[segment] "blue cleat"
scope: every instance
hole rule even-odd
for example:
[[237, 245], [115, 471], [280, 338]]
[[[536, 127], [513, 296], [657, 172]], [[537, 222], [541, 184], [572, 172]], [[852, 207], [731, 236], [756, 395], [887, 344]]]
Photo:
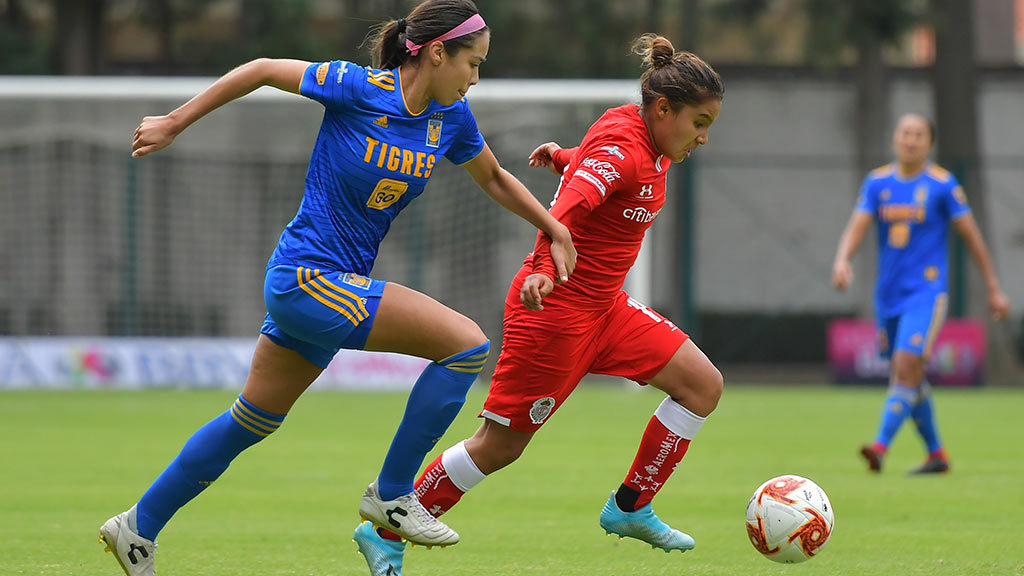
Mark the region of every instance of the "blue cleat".
[[611, 496], [605, 505], [600, 516], [600, 526], [609, 534], [617, 534], [620, 538], [629, 537], [646, 542], [654, 548], [659, 548], [667, 552], [674, 550], [686, 551], [695, 548], [695, 540], [688, 535], [672, 528], [662, 521], [654, 514], [650, 503], [633, 512], [625, 512], [620, 509], [615, 501], [615, 492]]
[[406, 543], [381, 538], [370, 522], [363, 522], [355, 530], [353, 537], [370, 570], [371, 576], [400, 576]]

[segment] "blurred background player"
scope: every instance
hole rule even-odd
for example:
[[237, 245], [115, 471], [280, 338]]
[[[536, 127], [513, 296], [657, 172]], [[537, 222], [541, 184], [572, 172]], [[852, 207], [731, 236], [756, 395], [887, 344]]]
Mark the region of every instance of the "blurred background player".
[[[572, 279], [556, 289], [548, 239], [539, 234], [534, 250], [510, 285], [506, 301], [503, 346], [481, 416], [485, 420], [474, 436], [449, 448], [429, 464], [417, 482], [416, 494], [431, 513], [440, 517], [489, 474], [517, 460], [532, 438], [588, 373], [615, 375], [654, 386], [668, 394], [648, 423], [632, 466], [620, 487], [612, 493], [600, 515], [600, 524], [608, 533], [639, 539], [664, 550], [689, 550], [695, 546], [693, 538], [668, 526], [652, 512], [651, 501], [685, 454], [689, 444], [718, 403], [723, 387], [722, 375], [695, 344], [669, 320], [631, 298], [622, 288], [626, 275], [635, 260], [645, 234], [665, 203], [667, 171], [672, 162], [681, 162], [708, 140], [709, 128], [720, 112], [724, 88], [718, 73], [694, 54], [674, 51], [672, 43], [662, 36], [646, 35], [636, 41], [634, 49], [643, 56], [646, 69], [641, 79], [642, 105], [629, 104], [608, 110], [588, 131], [578, 148], [562, 149], [555, 143], [542, 144], [530, 156], [531, 166], [548, 166], [563, 177], [550, 212], [569, 227], [580, 256]], [[396, 575], [401, 571], [404, 547], [398, 536], [363, 523], [355, 530], [355, 539], [375, 576]]]
[[900, 117], [892, 139], [896, 161], [874, 170], [865, 177], [855, 209], [839, 241], [832, 272], [832, 284], [839, 290], [845, 290], [853, 280], [851, 261], [872, 221], [877, 221], [879, 253], [875, 295], [878, 341], [881, 354], [891, 359], [890, 384], [874, 443], [860, 449], [871, 471], [879, 472], [890, 444], [907, 415], [912, 417], [929, 455], [911, 474], [948, 472], [949, 461], [938, 431], [930, 386], [925, 377], [925, 368], [935, 339], [945, 319], [947, 308], [947, 236], [950, 223], [966, 243], [984, 278], [988, 291], [988, 306], [993, 319], [1002, 320], [1009, 312], [1009, 302], [1002, 290], [982, 236], [970, 210], [965, 193], [952, 174], [927, 160], [935, 138], [932, 124], [921, 115], [909, 114]]
[[166, 148], [181, 131], [209, 112], [264, 85], [307, 96], [325, 105], [326, 111], [308, 169], [305, 193], [298, 213], [285, 230], [269, 262], [265, 282], [266, 317], [244, 389], [230, 409], [199, 429], [134, 507], [104, 523], [100, 535], [129, 575], [152, 574], [157, 534], [176, 511], [219, 477], [236, 455], [276, 430], [294, 403], [341, 348], [396, 352], [432, 359], [412, 389], [404, 415], [378, 476], [363, 495], [359, 515], [376, 523], [385, 524], [414, 543], [446, 545], [458, 542], [458, 535], [423, 509], [412, 492], [415, 475], [426, 455], [454, 419], [488, 355], [489, 341], [472, 320], [409, 288], [369, 278], [379, 244], [399, 211], [421, 194], [440, 155], [465, 168], [479, 186], [497, 202], [551, 235], [559, 280], [564, 280], [574, 267], [575, 254], [567, 228], [555, 220], [518, 180], [500, 167], [480, 133], [463, 96], [478, 80], [478, 69], [488, 53], [489, 32], [475, 5], [470, 0], [429, 0], [417, 6], [407, 18], [382, 27], [373, 49], [378, 68], [365, 68], [343, 61], [312, 63], [295, 60], [258, 59], [236, 68], [184, 105], [166, 116], [146, 117], [136, 131], [132, 147], [134, 158]]

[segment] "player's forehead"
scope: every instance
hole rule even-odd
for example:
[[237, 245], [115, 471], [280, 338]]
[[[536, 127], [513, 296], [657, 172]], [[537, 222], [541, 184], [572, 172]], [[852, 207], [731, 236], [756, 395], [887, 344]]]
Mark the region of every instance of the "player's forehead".
[[922, 116], [915, 114], [908, 114], [901, 116], [897, 124], [896, 132], [897, 134], [909, 132], [926, 132], [929, 130], [928, 125], [928, 121]]
[[712, 122], [717, 118], [721, 110], [722, 102], [719, 98], [709, 98], [700, 104], [694, 107], [693, 113], [695, 117], [700, 117]]
[[473, 59], [481, 62], [485, 60], [488, 53], [489, 47], [490, 35], [489, 30], [484, 30], [474, 38], [469, 46], [460, 49], [460, 55], [468, 59]]

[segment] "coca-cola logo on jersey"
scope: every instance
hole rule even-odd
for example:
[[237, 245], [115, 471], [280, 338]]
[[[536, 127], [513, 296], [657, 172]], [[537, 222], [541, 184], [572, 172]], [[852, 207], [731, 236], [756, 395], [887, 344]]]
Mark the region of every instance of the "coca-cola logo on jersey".
[[599, 160], [592, 158], [587, 158], [582, 161], [581, 165], [587, 168], [593, 172], [601, 176], [606, 182], [611, 183], [615, 180], [621, 177], [615, 166], [608, 162]]
[[642, 207], [637, 207], [635, 208], [628, 208], [623, 211], [623, 216], [628, 220], [641, 223], [649, 223], [656, 219], [661, 210], [650, 211]]

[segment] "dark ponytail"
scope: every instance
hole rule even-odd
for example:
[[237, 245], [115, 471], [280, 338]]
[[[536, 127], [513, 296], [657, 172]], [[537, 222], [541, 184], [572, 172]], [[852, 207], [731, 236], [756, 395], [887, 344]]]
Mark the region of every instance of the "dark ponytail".
[[645, 70], [641, 78], [642, 105], [647, 106], [662, 96], [667, 98], [674, 111], [683, 106], [696, 106], [709, 99], [721, 99], [724, 94], [724, 86], [719, 75], [713, 68], [693, 53], [683, 51], [676, 52], [671, 42], [665, 37], [654, 34], [645, 34], [633, 42], [633, 51], [642, 57]]
[[[381, 69], [390, 69], [398, 67], [413, 57], [408, 50], [405, 43], [407, 39], [417, 44], [428, 42], [450, 31], [461, 23], [479, 12], [473, 0], [427, 0], [415, 7], [409, 15], [402, 19], [385, 22], [372, 31], [369, 38], [373, 67]], [[488, 29], [483, 29], [442, 42], [445, 49], [450, 55], [462, 48], [471, 46], [474, 40]]]

